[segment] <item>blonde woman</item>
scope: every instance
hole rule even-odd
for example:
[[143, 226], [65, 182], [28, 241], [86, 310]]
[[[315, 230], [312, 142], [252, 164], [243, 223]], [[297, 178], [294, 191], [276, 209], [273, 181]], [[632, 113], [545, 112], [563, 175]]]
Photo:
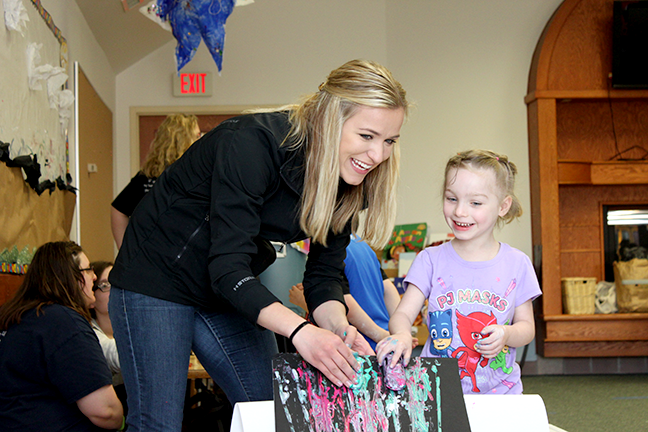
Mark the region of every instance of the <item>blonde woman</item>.
[[156, 131], [155, 137], [151, 144], [150, 150], [140, 171], [132, 178], [130, 182], [114, 200], [111, 205], [111, 225], [113, 236], [118, 248], [121, 247], [123, 236], [130, 217], [138, 203], [152, 187], [156, 180], [166, 168], [178, 159], [201, 134], [197, 117], [193, 115], [173, 114], [166, 117]]
[[[332, 71], [319, 90], [299, 103], [270, 112], [258, 112], [229, 119], [197, 141], [179, 161], [166, 170], [134, 213], [110, 277], [112, 288], [109, 308], [129, 400], [129, 430], [180, 430], [188, 360], [192, 349], [211, 376], [226, 393], [231, 403], [272, 399], [272, 358], [277, 349], [273, 332], [288, 337], [303, 357], [337, 385], [352, 385], [358, 365], [351, 349], [363, 354], [373, 353], [363, 337], [347, 321], [342, 286], [343, 260], [352, 229], [357, 229], [360, 211], [368, 207], [364, 237], [373, 244], [384, 244], [394, 223], [396, 181], [399, 162], [398, 139], [408, 107], [404, 90], [387, 69], [373, 62], [354, 60]], [[311, 237], [310, 253], [303, 281], [308, 307], [317, 326], [309, 323], [286, 307], [255, 278], [275, 259], [275, 251], [268, 241], [293, 242]]]

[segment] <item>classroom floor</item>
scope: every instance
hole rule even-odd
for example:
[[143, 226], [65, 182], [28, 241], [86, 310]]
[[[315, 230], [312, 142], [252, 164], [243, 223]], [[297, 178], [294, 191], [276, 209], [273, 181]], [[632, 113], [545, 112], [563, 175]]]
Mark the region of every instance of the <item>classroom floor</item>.
[[556, 432], [626, 432], [641, 432], [648, 431], [648, 374], [639, 375], [593, 375], [523, 376], [524, 394], [538, 394], [543, 398], [547, 411], [549, 422]]

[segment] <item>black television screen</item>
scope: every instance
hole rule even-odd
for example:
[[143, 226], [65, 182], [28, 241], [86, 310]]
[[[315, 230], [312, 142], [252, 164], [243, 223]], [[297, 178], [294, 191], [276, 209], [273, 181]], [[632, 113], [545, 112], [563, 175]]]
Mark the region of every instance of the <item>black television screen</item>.
[[613, 6], [613, 45], [612, 86], [616, 88], [648, 88], [648, 1], [614, 1]]

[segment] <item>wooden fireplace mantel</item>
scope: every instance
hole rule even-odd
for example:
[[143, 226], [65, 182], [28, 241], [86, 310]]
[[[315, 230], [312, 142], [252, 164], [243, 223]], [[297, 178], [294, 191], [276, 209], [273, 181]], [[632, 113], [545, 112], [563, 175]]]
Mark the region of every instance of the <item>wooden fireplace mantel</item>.
[[[639, 145], [648, 148], [648, 122], [637, 120], [648, 118], [648, 90], [619, 90], [611, 88], [613, 0], [565, 0], [550, 19], [540, 38], [532, 60], [526, 98], [528, 114], [532, 233], [535, 264], [543, 290], [538, 326], [537, 349], [539, 354], [548, 357], [648, 356], [648, 314], [568, 315], [563, 313], [561, 277], [594, 277], [598, 280], [604, 280], [603, 204], [648, 204], [648, 161], [618, 161], [617, 153]], [[623, 153], [624, 158], [639, 158], [643, 155], [640, 148]]]

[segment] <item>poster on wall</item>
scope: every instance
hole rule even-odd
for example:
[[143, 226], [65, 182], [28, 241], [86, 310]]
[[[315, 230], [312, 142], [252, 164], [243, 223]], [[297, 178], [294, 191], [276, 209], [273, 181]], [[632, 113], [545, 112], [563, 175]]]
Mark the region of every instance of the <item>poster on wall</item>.
[[25, 273], [35, 248], [48, 241], [68, 240], [75, 203], [68, 162], [68, 132], [74, 99], [72, 92], [67, 89], [68, 76], [67, 65], [67, 43], [51, 16], [42, 6], [40, 0], [3, 0], [0, 4], [0, 13], [4, 26], [0, 34], [0, 176], [0, 227], [0, 273]]
[[70, 121], [73, 102], [72, 92], [66, 88], [68, 79], [67, 66], [67, 44], [59, 29], [55, 26], [52, 18], [37, 0], [28, 1], [18, 0], [4, 0], [0, 4], [0, 14], [4, 19], [4, 31], [0, 32], [0, 63], [2, 67], [0, 83], [0, 141], [5, 144], [2, 159], [6, 163], [7, 159], [13, 161], [25, 171], [24, 176], [35, 173], [32, 169], [39, 168], [40, 174], [29, 182], [40, 194], [42, 188], [51, 188], [58, 182], [68, 183], [67, 129]]
[[393, 230], [391, 237], [386, 247], [384, 248], [381, 259], [381, 265], [383, 269], [398, 269], [400, 253], [411, 252], [419, 253], [425, 246], [427, 231], [427, 224], [423, 222], [419, 223], [396, 225]]

